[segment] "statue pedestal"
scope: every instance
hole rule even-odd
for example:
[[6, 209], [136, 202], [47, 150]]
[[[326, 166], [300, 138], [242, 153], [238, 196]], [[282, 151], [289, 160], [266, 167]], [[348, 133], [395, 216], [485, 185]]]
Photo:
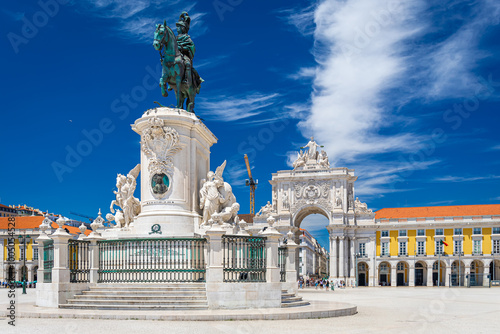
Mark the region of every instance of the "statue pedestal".
[[141, 171], [140, 175], [141, 185], [141, 212], [133, 222], [133, 233], [138, 236], [161, 237], [184, 237], [194, 236], [195, 227], [200, 223], [199, 194], [201, 180], [205, 179], [210, 167], [210, 147], [218, 141], [211, 131], [193, 114], [180, 109], [162, 107], [148, 110], [132, 125], [132, 129], [141, 136]]

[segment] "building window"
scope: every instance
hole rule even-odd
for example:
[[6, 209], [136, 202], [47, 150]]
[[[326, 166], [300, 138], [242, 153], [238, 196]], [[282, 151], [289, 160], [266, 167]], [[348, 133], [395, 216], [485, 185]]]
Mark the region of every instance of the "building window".
[[38, 260], [38, 247], [33, 247], [33, 260]]
[[384, 230], [381, 232], [381, 236], [384, 237], [388, 237], [389, 235], [389, 231], [388, 230]]
[[493, 227], [493, 234], [500, 234], [500, 227]]
[[462, 235], [462, 229], [460, 228], [455, 228], [454, 231], [454, 235]]
[[443, 245], [442, 245], [440, 240], [436, 240], [435, 243], [435, 251], [436, 255], [441, 254], [442, 256], [443, 252]]
[[383, 242], [382, 245], [381, 255], [384, 256], [388, 256], [389, 254], [389, 243], [387, 242]]
[[474, 240], [473, 243], [473, 253], [476, 254], [480, 254], [481, 252], [481, 240]]
[[473, 234], [476, 235], [480, 235], [481, 233], [481, 228], [474, 228], [473, 230]]
[[399, 242], [399, 255], [406, 255], [406, 242]]
[[24, 246], [23, 248], [20, 244], [20, 256], [19, 260], [22, 261], [24, 260], [25, 256], [25, 251]]
[[493, 240], [493, 246], [492, 253], [497, 255], [500, 254], [500, 240]]
[[433, 265], [433, 270], [438, 270], [439, 268], [439, 263], [438, 262], [434, 262]]
[[442, 229], [436, 229], [435, 231], [435, 235], [437, 236], [441, 236], [444, 235], [444, 230]]
[[417, 232], [417, 236], [425, 236], [425, 230], [423, 229], [418, 229]]
[[365, 243], [359, 243], [359, 253], [360, 257], [365, 257], [366, 253], [366, 247]]
[[405, 268], [404, 263], [400, 263], [402, 262], [398, 263], [397, 268], [397, 270], [404, 270]]
[[407, 235], [407, 231], [405, 230], [399, 230], [399, 236], [402, 237], [406, 237]]
[[461, 253], [462, 251], [462, 241], [460, 240], [455, 240], [454, 245], [454, 253], [457, 254]]
[[417, 254], [420, 255], [424, 255], [425, 253], [425, 242], [423, 241], [418, 241], [417, 246]]

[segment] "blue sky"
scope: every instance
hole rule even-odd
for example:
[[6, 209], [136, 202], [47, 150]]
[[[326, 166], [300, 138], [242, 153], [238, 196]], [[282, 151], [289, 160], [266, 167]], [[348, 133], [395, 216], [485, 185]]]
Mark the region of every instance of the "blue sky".
[[[187, 10], [192, 18], [191, 35], [196, 45], [194, 64], [205, 81], [197, 98], [196, 111], [220, 141], [212, 149], [212, 170], [227, 158], [225, 177], [232, 185], [243, 213], [248, 212], [248, 188], [243, 185], [246, 176], [243, 155], [249, 154], [255, 178], [260, 179], [256, 194], [257, 210], [271, 198], [269, 180], [274, 171], [288, 169], [297, 149], [312, 135], [324, 146], [333, 166], [354, 168], [359, 178], [356, 184], [356, 195], [375, 210], [385, 207], [440, 205], [484, 204], [500, 203], [500, 143], [499, 124], [500, 70], [499, 66], [500, 4], [496, 1], [377, 1], [373, 0], [321, 1], [182, 1], [44, 0], [2, 3], [0, 25], [2, 33], [0, 54], [2, 111], [0, 182], [0, 204], [26, 204], [70, 216], [70, 210], [92, 215], [109, 207], [117, 173], [127, 173], [139, 160], [139, 139], [129, 126], [157, 100], [166, 105], [174, 104], [174, 95], [163, 98], [155, 83], [159, 78], [159, 56], [152, 46], [154, 26], [165, 19], [173, 28], [181, 10]], [[324, 238], [324, 221], [312, 220], [307, 226]], [[72, 150], [83, 153], [68, 160], [68, 155]]]

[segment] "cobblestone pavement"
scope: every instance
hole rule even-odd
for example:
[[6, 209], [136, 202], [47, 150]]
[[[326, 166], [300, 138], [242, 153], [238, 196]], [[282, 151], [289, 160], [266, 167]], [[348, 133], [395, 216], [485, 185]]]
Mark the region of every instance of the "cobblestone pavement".
[[[301, 290], [299, 295], [308, 300], [327, 300], [352, 303], [358, 306], [358, 314], [353, 316], [323, 319], [259, 321], [196, 321], [186, 322], [164, 321], [108, 320], [79, 320], [16, 318], [16, 327], [8, 326], [6, 319], [0, 319], [0, 333], [19, 333], [27, 331], [31, 334], [36, 333], [86, 333], [161, 333], [226, 333], [230, 334], [271, 333], [433, 333], [441, 332], [472, 333], [497, 333], [500, 326], [500, 288], [429, 288], [425, 287], [405, 288], [386, 288], [349, 288], [335, 292], [309, 289]], [[28, 295], [17, 295], [17, 305], [34, 303], [34, 290], [28, 290]], [[4, 310], [8, 303], [6, 291], [0, 291], [0, 306]]]

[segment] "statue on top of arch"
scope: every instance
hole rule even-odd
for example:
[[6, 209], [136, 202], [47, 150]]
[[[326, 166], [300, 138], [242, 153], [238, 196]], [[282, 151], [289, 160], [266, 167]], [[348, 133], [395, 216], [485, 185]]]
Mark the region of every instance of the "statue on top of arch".
[[[323, 148], [325, 146], [319, 145], [315, 142], [314, 137], [311, 137], [309, 142], [304, 147], [300, 147], [301, 150], [299, 151], [297, 159], [292, 164], [294, 170], [299, 168], [314, 169], [326, 169], [330, 168], [330, 165], [327, 154], [324, 150], [319, 151], [318, 149], [319, 147]], [[302, 151], [306, 149], [308, 151]]]

